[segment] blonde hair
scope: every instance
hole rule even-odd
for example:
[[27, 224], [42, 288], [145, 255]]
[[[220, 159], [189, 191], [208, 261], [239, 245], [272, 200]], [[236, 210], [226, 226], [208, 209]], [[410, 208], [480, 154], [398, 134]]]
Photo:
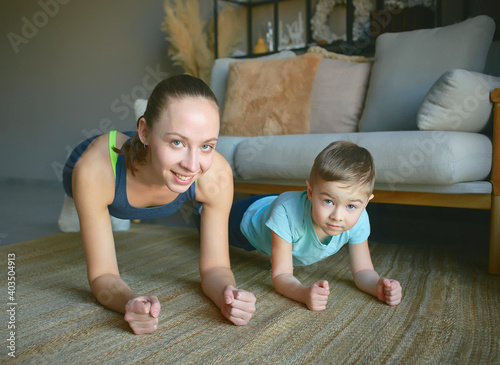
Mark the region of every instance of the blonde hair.
[[310, 182], [313, 186], [316, 180], [320, 178], [326, 181], [335, 181], [344, 182], [351, 186], [359, 187], [367, 191], [369, 196], [373, 191], [376, 175], [375, 167], [372, 156], [368, 150], [354, 143], [346, 141], [337, 141], [330, 144], [319, 153], [316, 157], [310, 173]]

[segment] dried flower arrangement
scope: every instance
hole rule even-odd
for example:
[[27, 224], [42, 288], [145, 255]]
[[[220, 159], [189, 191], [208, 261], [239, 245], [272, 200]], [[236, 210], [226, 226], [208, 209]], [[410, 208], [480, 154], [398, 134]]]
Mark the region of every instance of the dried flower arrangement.
[[[183, 67], [186, 73], [199, 78], [209, 84], [211, 71], [214, 61], [214, 31], [213, 22], [206, 29], [206, 22], [201, 19], [198, 0], [164, 0], [165, 17], [161, 29], [167, 33], [166, 39], [170, 44], [167, 52], [176, 65]], [[240, 41], [243, 33], [244, 18], [240, 7], [226, 6], [221, 11], [218, 17], [218, 43], [219, 57], [224, 57], [230, 55]]]

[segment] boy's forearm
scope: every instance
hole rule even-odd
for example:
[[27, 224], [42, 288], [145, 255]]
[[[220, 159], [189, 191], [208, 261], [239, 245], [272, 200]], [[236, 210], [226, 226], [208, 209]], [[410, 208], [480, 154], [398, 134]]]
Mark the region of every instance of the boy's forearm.
[[223, 293], [224, 289], [227, 285], [231, 285], [236, 287], [234, 276], [232, 272], [229, 268], [223, 267], [216, 267], [200, 273], [202, 289], [205, 295], [211, 299], [220, 309], [223, 304]]
[[376, 271], [372, 270], [362, 270], [358, 272], [353, 273], [354, 281], [357, 287], [361, 290], [376, 297], [377, 297], [377, 284], [380, 278]]
[[305, 287], [291, 274], [281, 274], [272, 278], [273, 284], [277, 292], [286, 297], [293, 300], [306, 304], [307, 291], [307, 287]]
[[137, 296], [121, 278], [119, 275], [111, 274], [105, 274], [96, 278], [90, 283], [91, 291], [100, 303], [107, 308], [120, 313], [125, 313], [125, 306], [129, 300]]

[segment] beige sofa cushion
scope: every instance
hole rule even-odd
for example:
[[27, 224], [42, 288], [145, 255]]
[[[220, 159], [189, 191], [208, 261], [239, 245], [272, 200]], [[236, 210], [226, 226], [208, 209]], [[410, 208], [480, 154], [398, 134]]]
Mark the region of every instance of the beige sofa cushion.
[[[223, 110], [224, 103], [226, 92], [226, 87], [229, 70], [229, 65], [234, 62], [241, 62], [250, 59], [246, 58], [231, 58], [222, 58], [216, 59], [212, 68], [211, 76], [210, 81], [210, 87], [214, 93], [218, 101], [220, 109]], [[281, 58], [288, 58], [296, 56], [294, 52], [289, 50], [276, 53], [255, 58], [251, 58], [254, 60], [258, 59], [263, 60]]]
[[316, 72], [322, 57], [313, 53], [299, 56], [285, 59], [259, 60], [250, 60], [230, 64], [224, 107], [221, 122], [220, 135], [233, 136], [258, 136], [309, 133], [309, 125], [311, 92]]
[[310, 133], [333, 133], [356, 132], [361, 115], [371, 68], [371, 62], [352, 62], [344, 60], [327, 58], [323, 58], [317, 71], [312, 90], [311, 99]]

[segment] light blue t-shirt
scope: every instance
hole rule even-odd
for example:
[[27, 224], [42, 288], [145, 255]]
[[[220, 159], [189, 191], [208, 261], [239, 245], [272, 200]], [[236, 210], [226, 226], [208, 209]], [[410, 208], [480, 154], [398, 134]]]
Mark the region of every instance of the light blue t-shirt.
[[332, 236], [328, 242], [322, 243], [318, 238], [314, 230], [311, 215], [312, 205], [305, 192], [286, 192], [278, 196], [271, 196], [262, 198], [253, 203], [244, 214], [240, 227], [243, 234], [255, 248], [266, 254], [271, 255], [272, 235], [272, 230], [286, 241], [292, 244], [293, 264], [297, 266], [310, 265], [336, 253], [345, 243], [358, 244], [367, 240], [370, 233], [370, 226], [367, 211], [363, 211], [357, 223], [351, 229], [336, 236]]

